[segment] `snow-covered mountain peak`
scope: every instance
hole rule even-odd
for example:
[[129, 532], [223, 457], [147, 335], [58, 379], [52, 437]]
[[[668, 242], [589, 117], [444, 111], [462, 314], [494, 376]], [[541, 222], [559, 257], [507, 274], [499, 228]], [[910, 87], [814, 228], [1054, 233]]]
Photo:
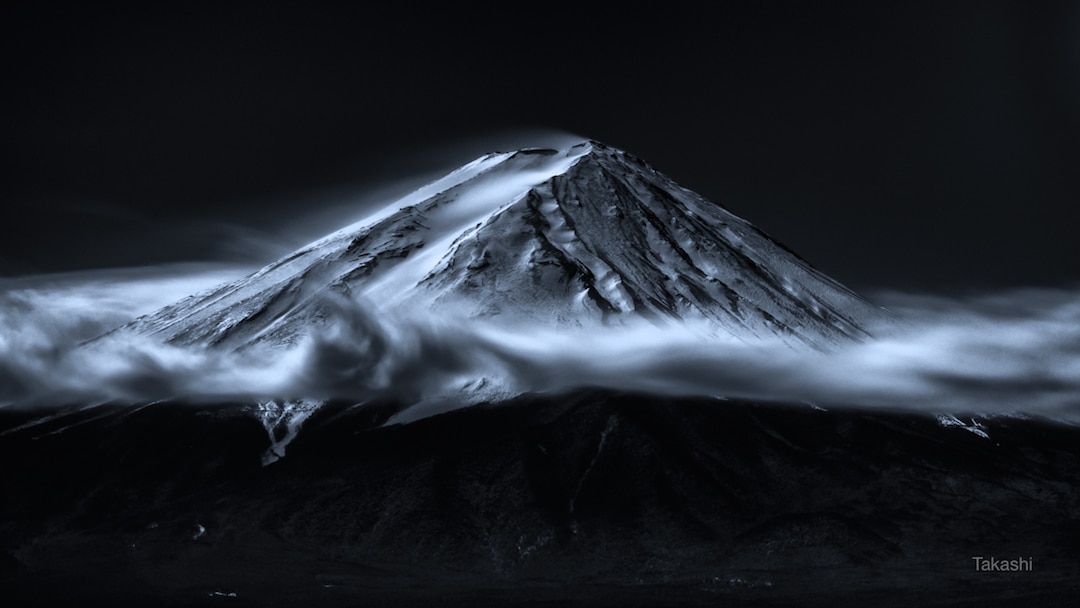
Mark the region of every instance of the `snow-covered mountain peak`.
[[535, 148], [486, 154], [372, 213], [368, 217], [318, 240], [244, 278], [183, 301], [136, 321], [134, 328], [176, 342], [242, 349], [257, 342], [286, 347], [333, 315], [329, 307], [360, 299], [380, 310], [405, 307], [422, 314], [460, 314], [512, 325], [571, 326], [646, 318], [660, 323], [699, 318], [735, 336], [777, 336], [817, 344], [863, 335], [863, 322], [881, 311], [817, 271], [744, 220], [673, 182], [648, 164], [620, 150], [589, 139], [559, 150]]

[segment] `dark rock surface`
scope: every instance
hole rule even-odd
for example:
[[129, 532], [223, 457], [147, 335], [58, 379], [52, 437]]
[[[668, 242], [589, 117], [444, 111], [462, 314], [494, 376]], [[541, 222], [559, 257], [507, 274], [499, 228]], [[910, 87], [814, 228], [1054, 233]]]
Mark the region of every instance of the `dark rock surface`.
[[[40, 605], [462, 605], [728, 605], [879, 606], [1072, 605], [1080, 585], [1080, 429], [1037, 419], [980, 418], [988, 439], [925, 414], [835, 410], [584, 390], [561, 396], [527, 396], [496, 406], [480, 405], [401, 426], [378, 428], [395, 406], [328, 405], [310, 418], [283, 460], [262, 468], [267, 433], [243, 406], [161, 403], [140, 408], [103, 406], [24, 426], [40, 413], [0, 412], [0, 450], [4, 490], [0, 508], [0, 583], [4, 598]], [[1031, 572], [976, 572], [971, 557], [1032, 558]]]

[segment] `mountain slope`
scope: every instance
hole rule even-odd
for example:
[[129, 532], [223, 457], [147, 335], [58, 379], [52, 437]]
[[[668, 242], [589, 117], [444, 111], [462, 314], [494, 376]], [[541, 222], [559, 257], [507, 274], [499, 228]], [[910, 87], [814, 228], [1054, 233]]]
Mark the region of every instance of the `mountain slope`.
[[[82, 412], [29, 429], [21, 412], [0, 411], [0, 458], [18, 465], [5, 472], [6, 500], [0, 502], [0, 588], [43, 605], [196, 605], [318, 606], [394, 605], [867, 606], [1072, 605], [1080, 544], [1080, 446], [1078, 429], [1036, 419], [980, 418], [991, 441], [923, 414], [812, 408], [698, 398], [666, 398], [614, 391], [581, 390], [559, 395], [528, 395], [497, 405], [464, 409], [408, 425], [382, 426], [380, 408], [326, 407], [311, 418], [283, 462], [263, 468], [258, 456], [268, 443], [260, 428], [235, 405], [156, 404], [145, 408], [107, 407], [91, 418]], [[972, 556], [1033, 557], [1034, 569], [1024, 572], [978, 572]]]
[[673, 182], [643, 161], [592, 140], [560, 151], [535, 149], [485, 155], [359, 222], [313, 243], [247, 277], [185, 300], [136, 321], [132, 327], [174, 343], [243, 348], [257, 342], [286, 347], [333, 316], [334, 302], [363, 300], [378, 310], [405, 308], [491, 318], [509, 324], [580, 325], [643, 317], [659, 322], [704, 318], [718, 329], [739, 336], [786, 336], [817, 345], [865, 334], [864, 323], [883, 312], [821, 273], [744, 220]]

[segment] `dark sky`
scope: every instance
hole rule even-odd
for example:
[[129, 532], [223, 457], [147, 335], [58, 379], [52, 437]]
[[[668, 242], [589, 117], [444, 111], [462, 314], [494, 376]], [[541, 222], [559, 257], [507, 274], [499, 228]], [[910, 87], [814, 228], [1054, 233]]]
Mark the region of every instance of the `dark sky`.
[[941, 291], [1075, 283], [1080, 277], [1071, 211], [1080, 195], [1080, 4], [983, 2], [729, 3], [701, 12], [635, 11], [625, 2], [618, 13], [597, 14], [567, 3], [515, 3], [494, 14], [460, 8], [439, 14], [413, 7], [396, 14], [296, 3], [205, 5], [178, 3], [174, 8], [46, 7], [36, 2], [0, 9], [3, 91], [0, 275], [218, 258], [269, 262], [274, 252], [259, 243], [266, 236], [293, 247], [297, 228], [328, 223], [326, 205], [342, 205], [342, 193], [378, 191], [379, 184], [463, 164], [492, 144], [550, 130], [596, 138], [642, 157], [683, 184], [748, 219], [828, 273], [856, 288], [893, 288]]

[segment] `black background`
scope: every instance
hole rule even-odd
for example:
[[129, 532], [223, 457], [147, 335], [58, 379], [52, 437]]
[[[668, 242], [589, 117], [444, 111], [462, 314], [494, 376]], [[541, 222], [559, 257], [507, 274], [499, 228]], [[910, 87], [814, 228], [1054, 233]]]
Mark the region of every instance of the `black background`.
[[376, 12], [307, 3], [180, 5], [136, 8], [25, 3], [1, 9], [3, 60], [0, 275], [212, 259], [262, 263], [356, 213], [341, 205], [352, 196], [358, 207], [397, 180], [454, 167], [491, 148], [545, 141], [550, 130], [595, 138], [644, 158], [675, 179], [750, 220], [827, 272], [854, 287], [951, 291], [1033, 285], [1066, 285], [1080, 278], [1070, 214], [1080, 183], [1080, 4], [981, 2], [965, 3], [729, 3], [700, 12], [624, 4], [608, 13], [563, 3], [517, 3], [490, 13], [459, 5], [436, 12], [416, 6]]

